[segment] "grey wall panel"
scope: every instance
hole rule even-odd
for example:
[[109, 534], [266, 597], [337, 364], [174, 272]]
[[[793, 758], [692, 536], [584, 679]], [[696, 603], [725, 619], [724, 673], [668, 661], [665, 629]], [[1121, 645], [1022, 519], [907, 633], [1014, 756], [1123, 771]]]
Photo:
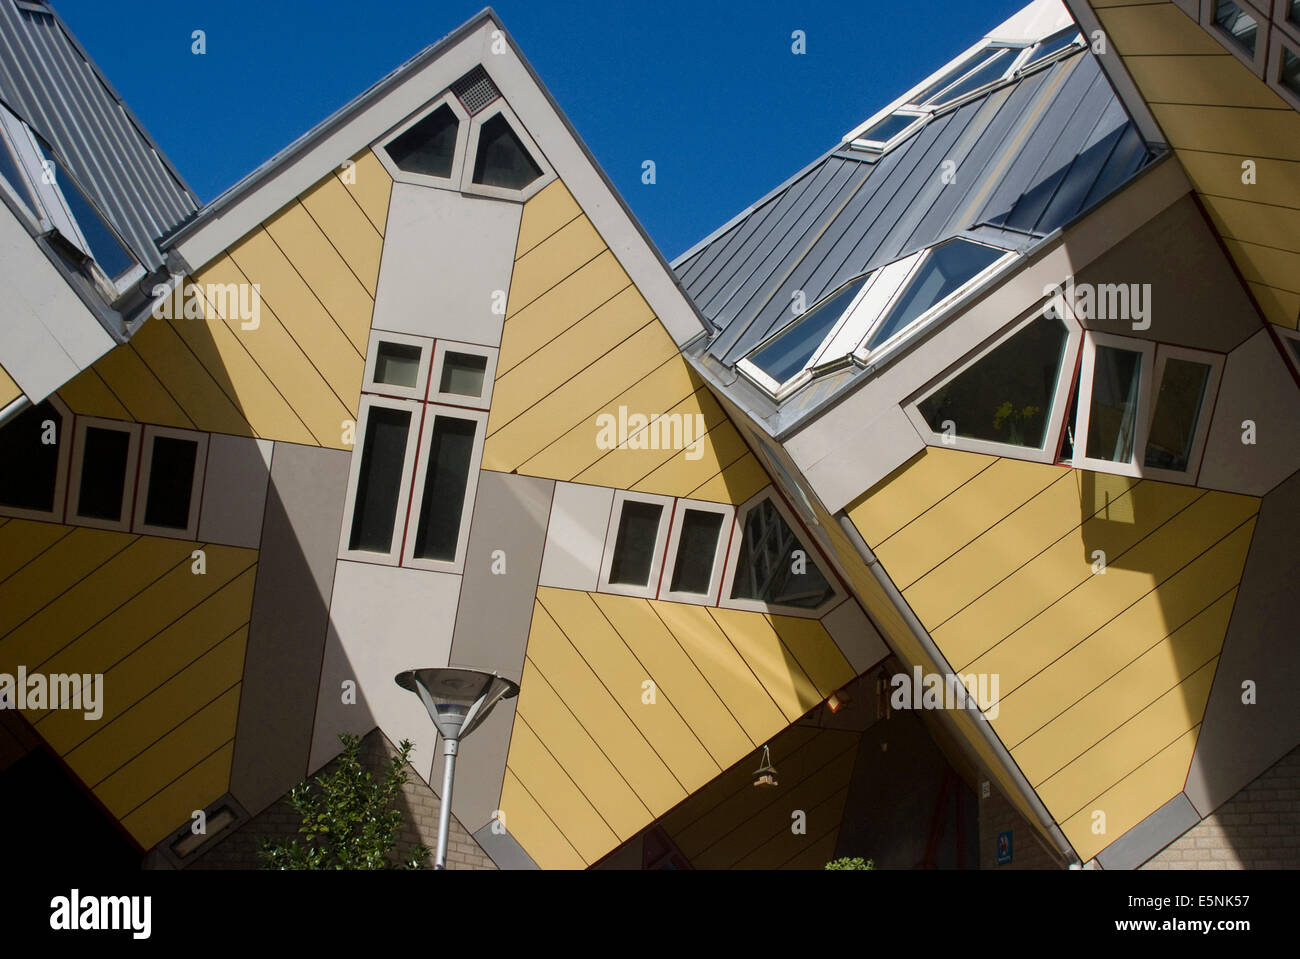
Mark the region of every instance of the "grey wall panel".
[[[1300, 642], [1296, 641], [1295, 593], [1300, 577], [1300, 555], [1295, 546], [1300, 537], [1300, 476], [1298, 472], [1264, 498], [1184, 791], [1202, 816], [1209, 815], [1300, 742], [1300, 709], [1296, 709], [1295, 690], [1300, 678]], [[1243, 686], [1247, 682], [1255, 684], [1255, 704], [1243, 703]]]
[[856, 600], [851, 597], [823, 617], [821, 621], [835, 643], [859, 676], [888, 655], [889, 650], [879, 633]]
[[213, 433], [209, 438], [198, 535], [198, 540], [252, 548], [258, 547], [261, 535], [273, 447], [272, 441]]
[[1152, 219], [1080, 271], [1075, 283], [1104, 284], [1150, 284], [1151, 328], [1136, 331], [1130, 318], [1084, 320], [1085, 326], [1095, 330], [1219, 352], [1229, 352], [1260, 330], [1259, 319], [1192, 197], [1186, 196]]
[[500, 869], [528, 869], [535, 870], [539, 868], [518, 842], [508, 832], [494, 833], [491, 823], [473, 833], [475, 840]]
[[252, 815], [276, 800], [307, 772], [308, 761], [350, 455], [344, 452], [277, 442], [273, 453], [252, 613], [245, 662], [231, 778], [231, 792]]
[[556, 485], [540, 578], [540, 585], [596, 592], [604, 547], [610, 521], [614, 490], [609, 488], [561, 482]]
[[1181, 792], [1101, 851], [1096, 857], [1104, 870], [1132, 870], [1138, 867], [1199, 822], [1201, 818], [1185, 794]]

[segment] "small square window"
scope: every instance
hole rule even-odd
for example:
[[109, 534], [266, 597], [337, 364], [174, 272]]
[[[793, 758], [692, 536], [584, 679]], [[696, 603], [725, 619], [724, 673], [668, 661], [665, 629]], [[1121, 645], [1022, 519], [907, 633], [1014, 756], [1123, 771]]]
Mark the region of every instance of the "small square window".
[[160, 427], [146, 427], [141, 452], [141, 462], [135, 495], [136, 502], [134, 531], [142, 533], [190, 538], [197, 534], [200, 494], [206, 461], [207, 434]]
[[678, 502], [666, 552], [672, 563], [670, 570], [666, 570], [659, 597], [680, 602], [714, 604], [718, 598], [734, 517], [734, 507], [699, 501], [682, 500]]
[[621, 492], [615, 495], [602, 565], [601, 585], [608, 592], [653, 598], [658, 594], [669, 525], [667, 521], [672, 514], [674, 502], [673, 497]]
[[378, 354], [376, 358], [374, 380], [376, 384], [388, 385], [415, 389], [418, 384], [423, 350], [418, 346], [407, 344], [381, 341], [378, 346]]
[[1296, 96], [1300, 98], [1300, 56], [1283, 44], [1280, 48], [1282, 53], [1278, 79], [1279, 83]]
[[439, 340], [436, 347], [429, 400], [449, 405], [486, 409], [490, 402], [497, 361], [497, 351], [489, 347]]
[[433, 349], [433, 340], [425, 337], [381, 331], [371, 333], [366, 362], [363, 391], [408, 399], [424, 400]]
[[449, 351], [444, 359], [440, 380], [439, 391], [445, 394], [452, 394], [477, 398], [482, 395], [487, 361], [486, 356]]

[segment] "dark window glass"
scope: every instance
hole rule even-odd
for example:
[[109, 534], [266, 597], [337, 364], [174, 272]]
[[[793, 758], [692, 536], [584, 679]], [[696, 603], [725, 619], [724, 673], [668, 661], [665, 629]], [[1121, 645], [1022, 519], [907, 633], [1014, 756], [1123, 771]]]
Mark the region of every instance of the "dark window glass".
[[[832, 595], [833, 591], [813, 560], [810, 552], [803, 547], [772, 502], [765, 499], [746, 514], [731, 598], [762, 601], [769, 604], [816, 609]], [[803, 557], [795, 557], [796, 550], [803, 552]]]
[[1300, 56], [1295, 55], [1287, 46], [1282, 46], [1282, 61], [1279, 73], [1279, 82], [1300, 98]]
[[946, 433], [945, 424], [951, 422], [955, 436], [1040, 449], [1044, 446], [1050, 411], [1060, 372], [1068, 333], [1061, 320], [1042, 315], [917, 405], [932, 431]]
[[1142, 354], [1132, 351], [1098, 345], [1096, 349], [1092, 394], [1087, 437], [1087, 456], [1094, 459], [1125, 463], [1132, 461], [1141, 377]]
[[1170, 357], [1166, 362], [1156, 400], [1144, 460], [1145, 466], [1182, 472], [1187, 470], [1207, 385], [1211, 374], [1211, 367], [1202, 363]]
[[0, 505], [21, 509], [45, 512], [53, 511], [58, 467], [59, 443], [62, 438], [62, 417], [48, 400], [22, 412], [0, 430]]
[[953, 239], [940, 244], [930, 251], [916, 274], [871, 337], [868, 346], [873, 348], [883, 343], [1004, 255], [1004, 251], [962, 239]]
[[889, 141], [915, 123], [919, 117], [895, 113], [881, 120], [861, 135], [863, 139], [874, 141], [885, 142]]
[[35, 216], [35, 206], [25, 180], [15, 160], [3, 138], [3, 134], [0, 134], [0, 175], [12, 189], [29, 213]]
[[[54, 172], [56, 184], [73, 218], [84, 237], [88, 248], [83, 251], [90, 255], [108, 277], [116, 279], [135, 265], [136, 261], [87, 197], [42, 143], [41, 153], [50, 170]], [[75, 237], [68, 237], [69, 241], [76, 243]]]
[[122, 519], [121, 513], [124, 496], [131, 434], [120, 430], [104, 429], [91, 426], [85, 430], [84, 436], [77, 512], [80, 516], [117, 522]]
[[198, 446], [197, 441], [165, 436], [154, 436], [144, 522], [150, 526], [179, 529], [188, 527]]
[[1300, 0], [1290, 0], [1287, 16], [1290, 21], [1300, 26]]
[[1300, 339], [1287, 338], [1291, 350], [1296, 359], [1298, 364], [1300, 364]]
[[627, 500], [623, 504], [610, 570], [609, 579], [611, 583], [644, 586], [648, 585], [663, 508], [656, 504]]
[[929, 105], [941, 106], [999, 79], [1011, 63], [1012, 58], [1010, 50], [1002, 49], [979, 68], [956, 84], [933, 97]]
[[451, 562], [455, 560], [474, 441], [476, 422], [440, 415], [435, 420], [427, 459], [428, 463], [414, 549], [414, 557]]
[[445, 178], [451, 175], [453, 165], [459, 121], [450, 107], [444, 104], [388, 143], [384, 148], [396, 165], [403, 171]]
[[1255, 52], [1258, 25], [1255, 19], [1247, 13], [1233, 0], [1218, 0], [1215, 10], [1214, 23], [1224, 31], [1232, 42], [1253, 56]]
[[1051, 56], [1063, 50], [1080, 37], [1076, 31], [1067, 31], [1059, 36], [1039, 43], [1031, 51], [1025, 63], [1027, 66]]
[[391, 547], [411, 417], [410, 411], [372, 405], [367, 417], [349, 545], [350, 549], [387, 553]]
[[498, 113], [483, 123], [480, 129], [473, 178], [474, 183], [510, 189], [522, 189], [541, 176], [541, 169], [529, 154], [505, 117]]
[[687, 508], [684, 512], [675, 565], [670, 585], [670, 591], [703, 594], [708, 592], [713, 573], [717, 548], [722, 526], [723, 514]]
[[778, 383], [785, 383], [804, 368], [861, 289], [867, 278], [862, 276], [822, 301], [796, 320], [793, 325], [756, 351], [751, 358], [751, 362]]
[[414, 389], [417, 385], [419, 376], [419, 368], [422, 352], [420, 346], [382, 341], [377, 346], [374, 376], [375, 383]]
[[439, 390], [443, 393], [448, 393], [473, 397], [480, 397], [483, 392], [487, 356], [449, 351], [444, 358]]

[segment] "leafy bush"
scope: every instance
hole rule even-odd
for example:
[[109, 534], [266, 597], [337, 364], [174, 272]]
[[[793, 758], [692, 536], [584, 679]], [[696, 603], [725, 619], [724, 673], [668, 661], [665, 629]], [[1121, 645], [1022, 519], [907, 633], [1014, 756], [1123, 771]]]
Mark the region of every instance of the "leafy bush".
[[825, 870], [874, 870], [874, 861], [860, 857], [843, 857], [825, 863]]

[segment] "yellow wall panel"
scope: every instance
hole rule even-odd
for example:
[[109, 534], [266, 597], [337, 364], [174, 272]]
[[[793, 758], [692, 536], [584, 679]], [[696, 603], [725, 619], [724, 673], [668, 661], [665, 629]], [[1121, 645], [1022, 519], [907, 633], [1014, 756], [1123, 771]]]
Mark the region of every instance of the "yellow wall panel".
[[787, 649], [793, 654], [805, 673], [814, 683], [821, 699], [825, 699], [833, 692], [854, 678], [856, 674], [820, 621], [805, 618], [765, 614], [765, 618], [769, 621]]
[[[171, 325], [167, 321], [150, 320], [145, 322], [131, 339], [130, 346], [158, 379], [197, 428], [205, 431], [247, 435], [249, 431], [246, 419], [219, 385], [214, 376], [222, 376], [219, 368], [211, 374], [182, 341]], [[195, 323], [199, 320], [181, 321]]]
[[1258, 201], [1300, 209], [1300, 162], [1271, 159], [1265, 157], [1253, 158], [1256, 163], [1256, 183], [1242, 183], [1243, 157], [1236, 154], [1180, 149], [1178, 157], [1195, 189], [1202, 194], [1254, 202]]
[[122, 824], [145, 849], [150, 848], [189, 820], [194, 810], [205, 808], [228, 790], [234, 743], [228, 743], [202, 759], [169, 785], [140, 805], [122, 820]]
[[580, 215], [582, 211], [563, 183], [558, 178], [526, 202], [521, 220], [516, 256], [522, 256]]
[[1286, 102], [1258, 79], [1246, 66], [1232, 56], [1213, 56], [1197, 58], [1195, 69], [1188, 69], [1188, 60], [1182, 57], [1134, 55], [1124, 57], [1124, 64], [1147, 100], [1152, 103], [1168, 103], [1194, 105], [1215, 105], [1269, 109], [1291, 109]]
[[355, 157], [350, 179], [345, 178], [347, 171], [340, 170], [335, 174], [343, 184], [349, 194], [366, 215], [378, 233], [383, 235], [386, 229], [386, 222], [390, 201], [392, 178], [372, 151], [367, 150]]
[[516, 720], [512, 733], [508, 765], [511, 772], [528, 791], [586, 863], [590, 863], [619, 844], [620, 840], [529, 727], [522, 715]]
[[1254, 202], [1204, 195], [1202, 199], [1215, 226], [1224, 238], [1256, 243], [1300, 253], [1300, 210]]
[[[730, 421], [724, 421], [708, 431], [698, 442], [694, 450], [682, 450], [633, 486], [634, 490], [665, 495], [686, 496], [719, 474], [728, 466], [736, 462], [748, 452], [745, 442]], [[693, 459], [687, 453], [698, 457]]]
[[1285, 160], [1300, 160], [1300, 116], [1293, 109], [1262, 109], [1227, 106], [1203, 106], [1151, 103], [1151, 111], [1175, 149], [1213, 150], [1216, 145], [1222, 147], [1225, 138], [1229, 138], [1234, 152], [1243, 157], [1259, 156]]
[[1250, 282], [1248, 285], [1266, 319], [1275, 324], [1295, 330], [1300, 314], [1300, 295], [1273, 287]]
[[1150, 3], [1142, 6], [1097, 9], [1098, 18], [1108, 34], [1113, 35], [1116, 49], [1125, 57], [1136, 55], [1169, 55], [1184, 54], [1231, 57], [1227, 52], [1172, 3]]
[[764, 468], [753, 454], [749, 452], [688, 494], [690, 498], [723, 503], [742, 504], [770, 484], [770, 480]]
[[512, 276], [506, 315], [513, 315], [607, 249], [604, 242], [586, 216], [581, 216], [517, 259]]
[[1226, 240], [1225, 243], [1246, 280], [1253, 284], [1262, 284], [1295, 294], [1300, 294], [1300, 253], [1292, 252], [1235, 240]]
[[184, 412], [158, 379], [128, 343], [111, 350], [97, 361], [93, 367], [120, 402], [129, 410], [132, 419], [141, 422], [193, 429], [195, 424]]
[[507, 767], [504, 780], [500, 808], [505, 815], [508, 831], [521, 845], [533, 860], [543, 869], [583, 869], [587, 864], [515, 777]]
[[[61, 538], [32, 561], [14, 573], [0, 585], [0, 640], [0, 656], [15, 664], [31, 662], [30, 652], [24, 650], [23, 658], [9, 660], [11, 645], [6, 638], [12, 630], [89, 575], [110, 558], [124, 549], [136, 538], [132, 535], [85, 528], [80, 528]], [[60, 637], [48, 636], [43, 641], [50, 644], [60, 642]]]
[[635, 792], [534, 665], [526, 659], [521, 681], [517, 713], [542, 741], [558, 763], [573, 776], [586, 798], [621, 840], [628, 839], [653, 817]]
[[60, 540], [73, 532], [73, 528], [49, 523], [9, 518], [0, 529], [0, 596], [6, 595], [4, 590], [6, 580]]
[[928, 447], [883, 480], [848, 507], [846, 511], [863, 538], [873, 549], [943, 498], [997, 461], [997, 457], [933, 447]]
[[708, 611], [727, 635], [732, 644], [744, 659], [760, 683], [791, 722], [797, 719], [822, 700], [818, 690], [781, 640], [770, 622], [764, 616], [730, 609], [712, 608]]
[[330, 175], [301, 197], [300, 201], [315, 222], [347, 262], [372, 298], [375, 294], [383, 240], [382, 235], [336, 176]]
[[7, 405], [16, 399], [23, 395], [22, 391], [13, 380], [2, 366], [0, 366], [0, 408]]
[[752, 749], [754, 745], [721, 699], [665, 626], [656, 611], [661, 604], [642, 599], [591, 593], [592, 599], [654, 680], [657, 688], [676, 708], [720, 768], [730, 762], [732, 757]]
[[131, 414], [118, 400], [92, 367], [83, 371], [59, 389], [58, 395], [74, 413], [126, 420], [131, 418]]
[[[838, 832], [848, 794], [848, 782], [851, 777], [853, 752], [849, 751], [846, 759], [831, 764], [814, 780], [804, 784], [791, 798], [792, 807], [806, 812], [807, 834], [796, 834], [791, 830], [788, 814], [767, 840], [736, 862], [735, 868], [744, 869], [777, 868], [800, 856], [807, 856], [811, 847], [824, 848], [827, 835], [835, 836]], [[830, 855], [804, 868], [823, 868]], [[834, 792], [824, 796], [826, 788], [837, 786]]]

